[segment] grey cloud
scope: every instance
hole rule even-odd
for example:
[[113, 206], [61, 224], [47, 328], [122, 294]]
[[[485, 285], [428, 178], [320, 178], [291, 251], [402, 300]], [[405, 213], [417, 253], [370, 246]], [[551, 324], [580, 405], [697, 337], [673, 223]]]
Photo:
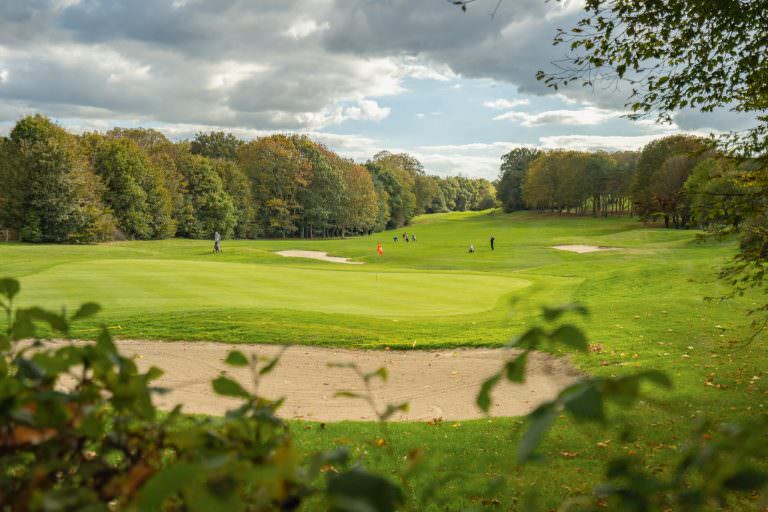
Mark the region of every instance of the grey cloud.
[[[318, 127], [339, 117], [331, 114], [346, 104], [396, 93], [408, 58], [445, 65], [466, 77], [482, 77], [516, 84], [523, 93], [546, 94], [551, 92], [534, 78], [535, 71], [562, 57], [564, 49], [550, 45], [557, 27], [570, 27], [581, 14], [578, 10], [557, 12], [566, 3], [541, 0], [505, 0], [494, 19], [488, 16], [496, 1], [474, 2], [467, 13], [441, 0], [176, 0], [0, 0], [0, 88], [0, 100], [47, 108], [56, 106], [173, 123], [197, 123], [275, 129]], [[603, 108], [616, 109], [624, 105], [624, 95], [572, 88], [567, 94]], [[324, 28], [298, 37], [289, 35], [291, 26], [301, 22]], [[210, 81], [225, 68], [238, 75], [224, 79], [225, 87], [212, 87]], [[678, 124], [689, 129], [706, 120], [687, 114], [679, 116]]]
[[757, 123], [754, 113], [735, 112], [725, 109], [719, 109], [708, 113], [698, 111], [686, 110], [679, 112], [674, 116], [674, 121], [676, 125], [685, 130], [702, 129], [707, 129], [719, 131], [742, 130], [754, 127]]

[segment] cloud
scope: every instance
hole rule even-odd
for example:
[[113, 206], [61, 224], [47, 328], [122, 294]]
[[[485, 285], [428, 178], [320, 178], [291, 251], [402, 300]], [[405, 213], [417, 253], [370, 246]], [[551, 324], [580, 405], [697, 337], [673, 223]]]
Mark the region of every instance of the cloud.
[[245, 0], [194, 0], [166, 2], [151, 0], [33, 0], [26, 2], [0, 2], [0, 69], [4, 70], [0, 101], [21, 101], [37, 110], [60, 116], [59, 107], [66, 104], [68, 110], [104, 109], [116, 118], [133, 118], [169, 123], [205, 123], [233, 126], [248, 125], [265, 129], [316, 129], [346, 121], [379, 121], [390, 115], [389, 107], [378, 107], [381, 98], [405, 93], [404, 79], [449, 81], [457, 77], [446, 63], [429, 61], [428, 57], [404, 53], [380, 55], [330, 51], [319, 42], [323, 34], [331, 30], [330, 11], [336, 9], [334, 0], [290, 0], [253, 3]]
[[501, 110], [513, 108], [518, 106], [522, 106], [529, 105], [530, 101], [526, 98], [519, 99], [510, 100], [504, 99], [498, 99], [491, 101], [486, 101], [481, 104], [485, 107], [496, 110]]
[[585, 126], [598, 125], [619, 117], [623, 114], [622, 112], [591, 107], [578, 110], [566, 110], [568, 109], [546, 111], [538, 113], [532, 113], [515, 111], [511, 111], [494, 117], [493, 120], [498, 121], [504, 120], [519, 121], [522, 126], [531, 127], [549, 125]]
[[540, 147], [548, 149], [565, 149], [585, 151], [596, 151], [600, 150], [607, 151], [632, 150], [638, 150], [653, 140], [659, 138], [659, 135], [617, 136], [583, 135], [558, 135], [556, 136], [545, 136], [540, 138]]
[[296, 40], [304, 39], [316, 33], [330, 28], [330, 24], [328, 22], [318, 23], [316, 20], [311, 19], [307, 20], [303, 20], [293, 23], [283, 34]]

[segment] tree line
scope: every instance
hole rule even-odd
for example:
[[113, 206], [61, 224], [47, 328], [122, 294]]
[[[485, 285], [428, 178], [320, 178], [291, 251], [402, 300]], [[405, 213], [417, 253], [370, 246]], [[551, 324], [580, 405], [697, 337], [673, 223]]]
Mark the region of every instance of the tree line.
[[652, 141], [639, 152], [625, 151], [611, 153], [556, 150], [546, 151], [524, 147], [516, 148], [502, 156], [500, 172], [496, 185], [498, 200], [507, 212], [519, 210], [545, 210], [563, 213], [598, 216], [621, 215], [637, 215], [646, 220], [663, 221], [666, 227], [711, 226], [722, 222], [739, 223], [738, 209], [744, 183], [737, 178], [751, 163], [734, 159], [715, 149], [709, 139], [685, 135], [673, 135]]
[[427, 175], [420, 161], [405, 153], [379, 152], [362, 165], [343, 157], [303, 135], [276, 134], [246, 142], [224, 132], [198, 133], [192, 141], [172, 142], [157, 130], [115, 128], [105, 133], [72, 134], [40, 114], [22, 118], [0, 144], [0, 227], [14, 229], [22, 241], [80, 243], [125, 239], [159, 239], [171, 237], [210, 238], [216, 230], [226, 237], [327, 237], [369, 233], [407, 225], [414, 216], [424, 213], [486, 209], [496, 205], [494, 185], [489, 180]]

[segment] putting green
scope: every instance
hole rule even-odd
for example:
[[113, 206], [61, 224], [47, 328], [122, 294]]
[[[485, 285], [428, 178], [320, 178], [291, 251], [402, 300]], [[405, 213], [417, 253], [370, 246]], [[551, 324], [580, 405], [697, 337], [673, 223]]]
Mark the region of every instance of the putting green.
[[[484, 274], [440, 272], [372, 272], [341, 269], [328, 270], [236, 263], [200, 262], [185, 260], [109, 259], [62, 263], [24, 279], [25, 296], [34, 298], [35, 303], [56, 308], [64, 304], [71, 308], [84, 301], [98, 301], [110, 312], [137, 312], [152, 313], [232, 308], [279, 309], [385, 317], [437, 316], [480, 313], [494, 308], [503, 296], [531, 285], [528, 280]], [[74, 298], [71, 290], [80, 290]]]

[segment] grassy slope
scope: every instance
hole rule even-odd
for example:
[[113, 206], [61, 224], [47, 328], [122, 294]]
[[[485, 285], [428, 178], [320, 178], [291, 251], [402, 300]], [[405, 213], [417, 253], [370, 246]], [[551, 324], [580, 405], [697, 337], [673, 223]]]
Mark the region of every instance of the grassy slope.
[[[612, 436], [563, 422], [545, 446], [551, 466], [514, 467], [514, 438], [521, 427], [516, 419], [483, 420], [438, 426], [403, 424], [392, 425], [394, 457], [372, 441], [381, 435], [376, 425], [349, 422], [330, 425], [296, 424], [299, 441], [307, 450], [345, 442], [377, 468], [392, 470], [412, 447], [423, 447], [440, 476], [463, 470], [463, 477], [447, 484], [441, 494], [455, 505], [481, 505], [484, 499], [498, 498], [504, 507], [513, 506], [522, 488], [534, 487], [552, 502], [583, 489], [608, 454], [638, 452], [655, 465], [673, 453], [695, 417], [705, 412], [719, 419], [746, 417], [764, 410], [766, 398], [763, 343], [739, 344], [746, 334], [744, 314], [754, 297], [722, 304], [702, 299], [725, 290], [715, 277], [718, 266], [733, 252], [732, 244], [694, 243], [694, 232], [644, 228], [634, 220], [562, 218], [523, 214], [504, 215], [489, 212], [425, 216], [409, 229], [418, 235], [418, 243], [393, 245], [391, 233], [347, 240], [226, 242], [221, 258], [209, 254], [210, 243], [184, 240], [121, 243], [82, 247], [0, 245], [0, 275], [20, 276], [28, 299], [53, 303], [72, 297], [85, 300], [92, 295], [107, 305], [106, 319], [121, 337], [291, 342], [362, 346], [433, 346], [501, 344], [533, 320], [539, 305], [577, 301], [588, 305], [593, 315], [585, 324], [592, 341], [603, 347], [600, 353], [574, 357], [575, 364], [595, 374], [618, 374], [639, 368], [664, 368], [675, 379], [675, 391], [657, 395], [626, 418], [641, 433], [635, 443], [610, 442], [606, 449], [595, 444]], [[283, 258], [271, 252], [286, 249], [320, 250], [365, 261], [367, 265], [347, 266]], [[627, 247], [627, 251], [573, 255], [548, 248], [565, 242]], [[505, 486], [496, 491], [482, 490], [489, 477], [504, 476]], [[417, 491], [424, 491], [435, 479], [434, 474], [415, 477]], [[385, 256], [381, 258], [374, 253], [377, 240], [384, 242]], [[498, 249], [491, 254], [486, 242], [494, 234]], [[471, 255], [465, 251], [471, 241], [479, 251]], [[84, 326], [81, 336], [88, 336], [93, 326]], [[431, 306], [443, 313], [429, 316]], [[561, 455], [576, 452], [577, 458]]]

